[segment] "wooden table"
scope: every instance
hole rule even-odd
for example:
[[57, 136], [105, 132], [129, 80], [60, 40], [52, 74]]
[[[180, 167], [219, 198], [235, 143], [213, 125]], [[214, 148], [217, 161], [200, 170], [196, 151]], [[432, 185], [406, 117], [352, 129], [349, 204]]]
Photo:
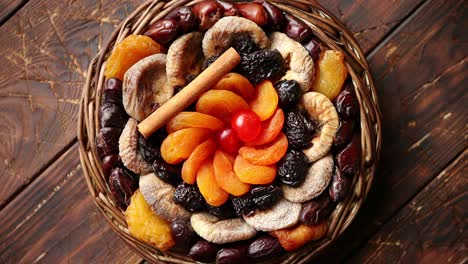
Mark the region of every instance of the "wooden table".
[[[322, 2], [353, 31], [366, 53], [372, 69], [381, 104], [383, 123], [383, 149], [381, 165], [367, 201], [349, 229], [331, 248], [318, 258], [317, 262], [388, 263], [397, 262], [462, 263], [467, 261], [468, 184], [467, 180], [468, 68], [467, 62], [468, 46], [468, 1], [458, 0], [397, 0], [393, 1], [371, 0], [328, 0]], [[79, 161], [76, 134], [79, 101], [88, 64], [117, 24], [144, 0], [0, 0], [0, 7], [0, 176], [0, 263], [82, 263], [133, 263], [142, 261], [113, 232], [93, 204], [85, 183]]]

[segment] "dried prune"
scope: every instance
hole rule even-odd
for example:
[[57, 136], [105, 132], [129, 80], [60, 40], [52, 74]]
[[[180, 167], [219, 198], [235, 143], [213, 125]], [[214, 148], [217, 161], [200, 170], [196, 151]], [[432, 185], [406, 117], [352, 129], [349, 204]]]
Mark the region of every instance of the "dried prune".
[[121, 135], [122, 129], [117, 128], [113, 128], [106, 127], [102, 128], [101, 128], [99, 133], [96, 137], [95, 141], [99, 157], [102, 158], [105, 156], [113, 154], [117, 154], [119, 152], [118, 143], [120, 135]]
[[103, 105], [109, 103], [113, 103], [119, 105], [123, 104], [122, 103], [122, 81], [116, 78], [109, 78], [105, 83], [105, 85], [103, 91], [101, 103]]
[[101, 105], [99, 116], [101, 128], [108, 127], [113, 127], [123, 129], [127, 121], [128, 117], [123, 107], [117, 104], [111, 103], [108, 103]]
[[345, 177], [337, 167], [335, 167], [335, 171], [332, 177], [332, 179], [329, 188], [329, 192], [330, 198], [332, 201], [337, 203], [342, 201], [348, 192], [351, 186], [351, 178], [349, 177]]
[[114, 197], [118, 206], [122, 209], [126, 209], [130, 202], [131, 197], [138, 186], [136, 179], [126, 172], [125, 170], [120, 167], [114, 169], [110, 175], [109, 180], [109, 186], [110, 190]]
[[336, 108], [339, 115], [339, 116], [345, 120], [353, 120], [359, 114], [359, 110], [358, 103], [354, 94], [351, 88], [351, 84], [348, 82], [345, 87], [336, 98]]
[[204, 71], [207, 68], [219, 58], [219, 56], [215, 56], [207, 58], [206, 58], [203, 63], [202, 68]]
[[248, 251], [248, 257], [255, 259], [265, 259], [277, 256], [284, 251], [281, 246], [278, 239], [274, 237], [268, 235], [264, 235], [254, 240], [249, 246]]
[[259, 50], [259, 48], [257, 45], [249, 35], [241, 33], [236, 35], [232, 38], [231, 46], [240, 54], [249, 54]]
[[156, 159], [161, 157], [160, 151], [160, 147], [162, 142], [167, 135], [167, 134], [164, 129], [161, 129], [152, 135], [147, 139], [139, 133], [138, 138], [138, 151], [147, 162], [151, 163]]
[[344, 176], [353, 177], [357, 172], [359, 170], [361, 154], [361, 146], [360, 135], [355, 134], [352, 139], [350, 143], [341, 151], [336, 155], [336, 162], [337, 166], [341, 172]]
[[196, 16], [190, 8], [186, 6], [182, 6], [175, 9], [168, 14], [165, 18], [168, 19], [173, 19], [177, 21], [184, 32], [188, 32], [192, 30], [196, 24], [197, 22], [197, 18]]
[[230, 203], [226, 203], [218, 207], [207, 205], [208, 213], [209, 213], [221, 219], [227, 219], [236, 217], [236, 213], [234, 209]]
[[337, 150], [341, 149], [345, 146], [351, 141], [353, 134], [354, 126], [354, 122], [350, 121], [341, 120], [340, 125], [335, 135], [333, 145], [334, 149]]
[[291, 80], [283, 80], [275, 84], [275, 88], [279, 98], [279, 103], [280, 107], [284, 110], [289, 109], [295, 106], [299, 100], [300, 98], [301, 92], [300, 87], [297, 81]]
[[239, 72], [249, 80], [252, 84], [256, 85], [264, 80], [269, 79], [275, 81], [281, 77], [284, 74], [285, 70], [284, 60], [281, 54], [276, 50], [260, 50], [250, 54], [246, 54], [242, 56], [241, 63], [238, 67], [239, 67]]
[[218, 249], [216, 244], [211, 243], [203, 239], [201, 239], [195, 243], [191, 248], [188, 254], [188, 255], [196, 261], [205, 262], [211, 262], [215, 259], [217, 252]]
[[285, 32], [287, 36], [298, 42], [303, 43], [311, 39], [313, 35], [311, 28], [309, 26], [299, 19], [285, 12], [286, 26]]
[[158, 43], [164, 45], [168, 44], [174, 40], [179, 35], [182, 30], [179, 24], [176, 20], [172, 19], [164, 19], [158, 21], [152, 25], [150, 27], [145, 33], [145, 35], [151, 38]]
[[314, 135], [316, 130], [318, 127], [318, 122], [315, 120], [308, 117], [304, 114], [303, 113], [304, 121], [305, 122], [310, 135], [312, 136]]
[[279, 177], [282, 183], [295, 187], [301, 184], [305, 178], [307, 172], [308, 164], [308, 160], [306, 156], [303, 152], [291, 149], [285, 155], [277, 164], [278, 168], [277, 172]]
[[181, 183], [182, 180], [181, 175], [181, 167], [177, 165], [168, 164], [164, 159], [160, 158], [156, 159], [155, 159], [152, 165], [153, 170], [156, 176], [162, 180], [174, 186], [176, 186]]
[[300, 220], [303, 224], [308, 225], [317, 225], [319, 224], [330, 216], [334, 209], [334, 205], [330, 199], [329, 194], [323, 194], [317, 198], [306, 203], [303, 206], [300, 213]]
[[236, 197], [232, 196], [231, 201], [232, 205], [238, 216], [247, 215], [255, 210], [255, 205], [252, 200], [250, 196], [247, 194], [242, 196]]
[[281, 196], [282, 193], [280, 188], [276, 186], [272, 185], [268, 185], [264, 186], [260, 186], [253, 188], [250, 192], [250, 197], [256, 208], [256, 209], [261, 210], [265, 210], [271, 208], [278, 201]]
[[237, 263], [239, 264], [248, 261], [247, 250], [248, 252], [248, 244], [244, 242], [239, 242], [234, 244], [233, 244], [222, 249], [218, 251], [216, 258], [216, 263], [219, 264], [233, 264]]
[[172, 222], [170, 227], [172, 235], [176, 243], [176, 247], [183, 250], [189, 250], [192, 244], [196, 238], [196, 234], [190, 224], [180, 221], [174, 221], [176, 222]]
[[322, 50], [320, 45], [316, 40], [312, 39], [303, 45], [309, 53], [312, 58], [315, 61], [313, 62], [317, 62], [319, 59], [321, 51]]
[[254, 0], [254, 2], [261, 3], [262, 3], [263, 6], [268, 16], [268, 22], [267, 27], [272, 30], [275, 31], [281, 31], [283, 28], [285, 24], [285, 18], [283, 12], [278, 8], [272, 4], [267, 1], [261, 0]]
[[202, 210], [205, 208], [205, 201], [203, 197], [196, 186], [187, 184], [183, 182], [183, 183], [179, 184], [176, 189], [174, 193], [173, 200], [175, 203], [179, 204], [189, 211], [194, 212]]
[[310, 133], [307, 125], [305, 121], [305, 116], [301, 112], [297, 111], [291, 111], [286, 114], [286, 118], [285, 123], [283, 130], [288, 139], [289, 146], [295, 149], [303, 149], [309, 147], [311, 144], [311, 139], [312, 137]]
[[102, 159], [101, 163], [104, 175], [106, 178], [107, 180], [111, 173], [117, 166], [121, 165], [121, 163], [120, 156], [117, 154], [112, 154], [107, 156], [106, 156]]

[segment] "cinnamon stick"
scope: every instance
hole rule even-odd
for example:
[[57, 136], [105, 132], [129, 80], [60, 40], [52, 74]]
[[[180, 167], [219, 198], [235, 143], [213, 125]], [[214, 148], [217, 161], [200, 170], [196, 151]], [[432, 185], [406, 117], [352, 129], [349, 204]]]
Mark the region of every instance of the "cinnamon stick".
[[211, 88], [228, 73], [232, 71], [240, 62], [241, 58], [235, 49], [231, 48], [225, 52], [213, 63], [184, 88], [145, 119], [139, 123], [138, 128], [141, 134], [146, 138], [147, 138], [163, 126], [173, 117], [196, 101], [200, 96]]

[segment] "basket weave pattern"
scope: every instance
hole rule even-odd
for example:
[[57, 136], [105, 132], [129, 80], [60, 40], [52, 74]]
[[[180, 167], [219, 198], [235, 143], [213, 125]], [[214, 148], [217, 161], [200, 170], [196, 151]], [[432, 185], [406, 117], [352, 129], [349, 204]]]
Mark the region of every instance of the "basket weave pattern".
[[[360, 105], [360, 117], [362, 152], [361, 170], [354, 178], [351, 190], [343, 202], [338, 205], [329, 220], [329, 229], [326, 237], [319, 241], [310, 243], [299, 251], [286, 255], [277, 261], [281, 263], [305, 263], [339, 236], [353, 220], [366, 197], [371, 186], [379, 157], [381, 146], [381, 133], [380, 112], [375, 88], [370, 73], [368, 64], [362, 51], [350, 32], [342, 23], [315, 1], [307, 0], [269, 0], [281, 9], [290, 13], [301, 19], [309, 25], [317, 38], [330, 48], [344, 52], [349, 73], [351, 77], [356, 96]], [[123, 212], [117, 208], [115, 202], [104, 177], [95, 144], [95, 138], [99, 130], [99, 124], [98, 115], [103, 87], [105, 79], [104, 75], [105, 61], [112, 51], [114, 46], [130, 34], [141, 34], [148, 26], [164, 17], [175, 8], [184, 5], [191, 6], [203, 0], [175, 0], [169, 1], [149, 0], [134, 11], [112, 34], [106, 46], [102, 48], [90, 64], [80, 104], [78, 131], [78, 136], [80, 147], [80, 158], [86, 181], [95, 203], [106, 219], [119, 236], [141, 256], [149, 261], [157, 263], [163, 262], [172, 263], [195, 263], [189, 258], [176, 252], [162, 252], [151, 246], [132, 237], [129, 233]]]

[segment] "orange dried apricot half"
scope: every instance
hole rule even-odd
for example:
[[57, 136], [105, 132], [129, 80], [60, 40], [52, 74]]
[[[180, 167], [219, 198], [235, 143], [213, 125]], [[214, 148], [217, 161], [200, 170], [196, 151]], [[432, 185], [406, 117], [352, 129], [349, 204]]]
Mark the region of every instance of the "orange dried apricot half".
[[254, 147], [244, 146], [239, 149], [239, 154], [246, 160], [256, 165], [271, 165], [277, 163], [285, 154], [287, 150], [288, 146], [288, 141], [286, 136], [282, 132], [274, 141], [262, 146]]
[[318, 65], [318, 69], [314, 81], [312, 85], [312, 90], [323, 94], [331, 100], [338, 96], [347, 77], [348, 73], [345, 63], [344, 59], [344, 55], [341, 51], [327, 50], [322, 55], [319, 60]]
[[269, 143], [275, 139], [280, 133], [283, 127], [284, 123], [284, 114], [282, 110], [283, 109], [278, 108], [275, 112], [272, 117], [271, 117], [267, 120], [263, 122], [262, 123], [262, 129], [259, 136], [253, 142], [249, 142], [245, 145], [251, 146], [255, 146], [262, 145]]
[[275, 165], [264, 166], [260, 165], [256, 165], [246, 160], [240, 155], [238, 155], [235, 160], [234, 165], [234, 171], [241, 182], [252, 184], [269, 184], [273, 182], [275, 178], [277, 169]]
[[211, 130], [204, 128], [186, 128], [177, 131], [168, 135], [164, 140], [161, 145], [161, 155], [164, 160], [170, 164], [177, 164], [188, 158], [190, 155], [198, 145], [209, 137], [212, 132]]
[[261, 121], [267, 120], [269, 118], [273, 115], [278, 105], [278, 96], [276, 91], [271, 81], [267, 80], [259, 84], [256, 88], [257, 92], [256, 96], [250, 104], [251, 110], [255, 112], [259, 117]]
[[241, 181], [236, 175], [233, 170], [233, 164], [231, 163], [232, 157], [228, 154], [219, 150], [215, 152], [213, 161], [213, 165], [216, 181], [221, 188], [227, 192], [235, 196], [240, 196], [246, 193], [250, 190], [250, 184], [245, 183]]
[[222, 189], [217, 182], [215, 177], [213, 165], [213, 158], [205, 159], [198, 170], [196, 179], [197, 185], [202, 195], [205, 199], [208, 204], [212, 206], [220, 206], [226, 202], [229, 198], [229, 193]]
[[241, 110], [250, 108], [249, 107], [245, 100], [241, 97], [233, 92], [225, 90], [210, 90], [202, 95], [197, 102], [196, 107], [197, 112], [206, 114], [217, 117], [227, 123], [229, 123], [231, 118], [234, 113]]
[[214, 131], [221, 129], [223, 126], [223, 122], [216, 117], [201, 113], [195, 112], [181, 112], [174, 117], [167, 123], [166, 127], [167, 133], [171, 133], [184, 128], [196, 127], [201, 128], [206, 128], [210, 129]]
[[318, 240], [322, 238], [326, 234], [328, 226], [327, 221], [315, 226], [310, 226], [302, 224], [291, 228], [273, 231], [269, 233], [275, 237], [277, 237], [282, 247], [287, 251], [293, 251], [303, 246], [310, 241], [314, 240]]
[[217, 146], [215, 140], [211, 138], [209, 138], [195, 148], [187, 160], [183, 164], [181, 172], [182, 178], [186, 183], [190, 184], [194, 184], [196, 179], [197, 172], [200, 166], [203, 162], [206, 159], [215, 152]]
[[253, 86], [248, 79], [241, 75], [237, 73], [229, 73], [223, 77], [213, 88], [213, 90], [226, 90], [231, 91], [237, 94], [242, 97], [247, 101], [251, 101], [255, 96], [256, 92]]

